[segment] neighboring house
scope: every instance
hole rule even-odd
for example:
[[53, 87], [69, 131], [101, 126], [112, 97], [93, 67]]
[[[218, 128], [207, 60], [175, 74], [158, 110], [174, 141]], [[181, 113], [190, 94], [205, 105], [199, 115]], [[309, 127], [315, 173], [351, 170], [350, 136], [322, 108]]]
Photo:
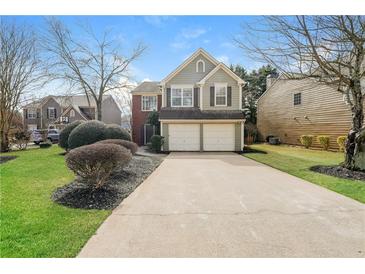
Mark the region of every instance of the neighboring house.
[[[267, 78], [267, 91], [259, 98], [257, 108], [257, 125], [262, 142], [267, 136], [272, 135], [279, 137], [281, 142], [287, 144], [300, 145], [299, 139], [301, 135], [330, 135], [330, 148], [338, 148], [337, 137], [347, 135], [351, 125], [351, 112], [350, 107], [345, 97], [334, 88], [313, 79], [303, 79], [299, 80], [291, 79], [286, 79], [283, 75], [277, 79]], [[312, 146], [320, 147], [316, 137]]]
[[242, 87], [245, 82], [235, 74], [225, 65], [219, 62], [205, 51], [200, 48], [164, 79], [160, 82], [147, 83], [145, 82], [132, 91], [132, 114], [133, 118], [132, 129], [134, 140], [140, 145], [147, 141], [149, 136], [146, 130], [142, 130], [141, 125], [146, 124], [145, 118], [151, 109], [156, 109], [160, 111], [161, 134], [164, 138], [163, 151], [239, 151], [243, 149], [244, 116], [242, 110]]
[[[54, 126], [67, 124], [77, 120], [89, 120], [96, 119], [96, 106], [95, 101], [91, 97], [89, 101], [85, 95], [75, 95], [73, 96], [48, 96], [37, 101], [30, 103], [23, 107], [24, 125], [28, 130], [49, 128], [50, 126]], [[122, 111], [117, 103], [111, 95], [105, 95], [102, 104], [102, 121], [108, 124], [116, 124], [121, 125], [122, 121]]]

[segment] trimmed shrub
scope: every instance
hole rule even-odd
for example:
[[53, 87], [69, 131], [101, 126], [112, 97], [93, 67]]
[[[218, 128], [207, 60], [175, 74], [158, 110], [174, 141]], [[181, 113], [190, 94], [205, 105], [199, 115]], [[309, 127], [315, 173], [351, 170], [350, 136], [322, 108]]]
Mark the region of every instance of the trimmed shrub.
[[95, 189], [99, 188], [105, 184], [111, 173], [115, 169], [124, 167], [132, 158], [130, 151], [123, 147], [115, 144], [92, 144], [79, 147], [72, 150], [66, 155], [66, 163], [69, 169], [71, 169], [76, 175], [80, 177], [81, 181]]
[[164, 137], [159, 135], [153, 135], [152, 137], [151, 135], [149, 146], [152, 151], [156, 152], [156, 153], [161, 151], [161, 146], [163, 145], [164, 141]]
[[105, 131], [105, 139], [120, 139], [124, 140], [131, 141], [131, 137], [129, 133], [126, 130], [115, 124], [109, 124], [111, 125], [107, 125]]
[[138, 145], [135, 143], [130, 141], [118, 139], [105, 139], [107, 140], [103, 140], [96, 143], [99, 144], [114, 144], [119, 145], [128, 149], [129, 149], [133, 156], [137, 152], [138, 148]]
[[24, 150], [27, 148], [27, 144], [29, 143], [31, 135], [30, 132], [29, 132], [25, 130], [18, 130], [18, 131], [14, 133], [14, 137], [13, 142], [17, 147], [20, 150]]
[[345, 136], [339, 136], [337, 139], [337, 143], [339, 146], [339, 150], [343, 152], [344, 150], [345, 152], [345, 145], [347, 137]]
[[317, 140], [320, 144], [324, 150], [328, 150], [330, 143], [330, 137], [325, 135], [321, 135], [317, 137]]
[[52, 142], [48, 140], [45, 142], [40, 143], [40, 148], [50, 148], [52, 146]]
[[94, 120], [90, 121], [89, 121], [82, 123], [73, 129], [70, 134], [68, 140], [68, 148], [71, 149], [77, 148], [84, 145], [88, 145], [106, 139], [105, 128], [106, 130], [106, 125], [102, 122]]
[[300, 137], [300, 141], [302, 145], [306, 148], [308, 148], [312, 145], [314, 136], [312, 135], [301, 135]]
[[69, 124], [60, 132], [59, 139], [59, 143], [58, 145], [62, 148], [66, 150], [68, 150], [68, 140], [70, 133], [71, 135], [72, 130], [76, 128], [79, 125], [85, 122], [81, 120], [77, 120]]

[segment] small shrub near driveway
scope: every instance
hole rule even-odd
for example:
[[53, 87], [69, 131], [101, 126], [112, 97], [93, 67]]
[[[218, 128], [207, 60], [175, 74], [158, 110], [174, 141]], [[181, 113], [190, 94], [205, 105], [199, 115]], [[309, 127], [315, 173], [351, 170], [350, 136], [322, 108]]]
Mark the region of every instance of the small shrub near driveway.
[[96, 143], [99, 144], [112, 144], [119, 145], [128, 149], [129, 149], [133, 156], [137, 152], [138, 148], [138, 145], [135, 143], [130, 141], [118, 139], [106, 139], [108, 140], [103, 140]]
[[62, 148], [66, 150], [68, 150], [68, 140], [70, 133], [71, 135], [72, 130], [76, 128], [76, 127], [84, 122], [85, 121], [79, 120], [77, 120], [67, 125], [60, 133], [59, 139], [59, 143], [58, 145]]
[[108, 139], [120, 139], [124, 140], [131, 141], [131, 137], [129, 133], [124, 129], [123, 129], [119, 126], [115, 124], [109, 124], [111, 125], [107, 125], [105, 129], [105, 138]]
[[40, 143], [39, 147], [43, 149], [46, 148], [50, 148], [52, 146], [52, 142], [48, 140], [46, 142]]
[[28, 142], [29, 144], [30, 138], [30, 132], [29, 132], [25, 130], [18, 130], [14, 135], [13, 142], [19, 150], [25, 150], [27, 147]]
[[102, 122], [94, 120], [90, 121], [88, 121], [83, 123], [79, 125], [71, 131], [71, 134], [69, 135], [68, 142], [68, 148], [71, 149], [77, 148], [86, 145], [92, 144], [99, 141], [106, 139], [105, 131], [106, 127], [106, 125]]
[[121, 146], [113, 144], [94, 144], [90, 145], [87, 145], [71, 150], [66, 157], [66, 164], [73, 172], [81, 178], [81, 182], [89, 185], [95, 189], [99, 188], [105, 184], [112, 171], [116, 168], [120, 168], [126, 165], [131, 160], [132, 156], [131, 152], [127, 149]]
[[347, 137], [345, 136], [339, 136], [337, 139], [337, 144], [339, 145], [339, 149], [342, 153], [345, 149], [345, 145]]
[[312, 147], [310, 146], [312, 145], [314, 136], [312, 135], [301, 135], [300, 137], [300, 141], [302, 145], [306, 148]]
[[150, 145], [149, 145], [151, 150], [157, 153], [161, 151], [161, 146], [163, 145], [164, 141], [164, 137], [159, 135], [152, 135], [150, 139]]
[[324, 150], [328, 150], [330, 143], [330, 137], [325, 135], [321, 135], [317, 137], [317, 140], [320, 144]]

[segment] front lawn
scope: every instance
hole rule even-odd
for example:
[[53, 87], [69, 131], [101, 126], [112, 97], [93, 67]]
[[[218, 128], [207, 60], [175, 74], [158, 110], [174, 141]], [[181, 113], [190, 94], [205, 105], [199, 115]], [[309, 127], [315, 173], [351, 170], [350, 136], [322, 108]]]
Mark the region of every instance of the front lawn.
[[64, 157], [59, 154], [63, 151], [54, 144], [50, 149], [35, 149], [8, 153], [3, 155], [15, 155], [19, 157], [0, 165], [1, 184], [0, 195], [1, 200], [0, 213], [0, 257], [74, 257], [103, 221], [110, 214], [111, 210], [91, 210], [73, 209], [59, 205], [51, 201], [51, 195], [56, 188], [64, 185], [73, 180], [73, 174], [65, 167]]
[[339, 152], [329, 152], [316, 150], [312, 150], [299, 147], [285, 146], [287, 145], [274, 146], [263, 144], [259, 144], [255, 145], [251, 145], [250, 148], [268, 153], [267, 154], [259, 153], [250, 153], [244, 154], [244, 156], [273, 167], [295, 176], [329, 189], [359, 201], [365, 203], [365, 181], [356, 180], [342, 179], [314, 172], [309, 170], [310, 167], [316, 165], [335, 165], [341, 163], [344, 158], [344, 154]]

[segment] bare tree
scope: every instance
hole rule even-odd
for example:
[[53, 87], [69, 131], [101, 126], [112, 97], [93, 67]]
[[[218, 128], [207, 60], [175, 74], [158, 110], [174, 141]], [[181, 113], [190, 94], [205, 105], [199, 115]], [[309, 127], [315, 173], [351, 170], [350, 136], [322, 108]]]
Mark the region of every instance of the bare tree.
[[288, 78], [301, 78], [310, 77], [334, 87], [338, 91], [345, 95], [352, 111], [352, 127], [348, 134], [344, 166], [349, 169], [355, 169], [359, 168], [358, 160], [361, 149], [365, 142], [364, 112], [363, 105], [365, 93], [363, 83], [365, 75], [365, 50], [364, 46], [365, 40], [365, 16], [311, 16], [279, 17], [271, 16], [263, 19], [258, 28], [246, 25], [243, 29], [243, 36], [234, 38], [237, 45], [257, 60], [268, 62], [274, 66]]
[[116, 39], [112, 39], [109, 32], [105, 31], [101, 36], [97, 36], [90, 27], [81, 27], [82, 34], [77, 34], [78, 38], [63, 24], [54, 17], [48, 20], [48, 34], [44, 37], [45, 47], [50, 55], [50, 65], [53, 70], [53, 77], [57, 79], [62, 79], [67, 81], [72, 87], [85, 93], [89, 101], [92, 99], [96, 102], [97, 121], [102, 119], [102, 107], [103, 95], [110, 92], [120, 90], [128, 86], [129, 72], [130, 64], [138, 58], [143, 53], [146, 48], [143, 44], [139, 43], [132, 51], [130, 55], [126, 56], [121, 53], [121, 46]]
[[10, 24], [0, 17], [0, 89], [1, 93], [0, 104], [0, 122], [1, 144], [1, 152], [9, 151], [9, 131], [14, 117], [19, 109], [22, 100], [26, 94], [41, 86], [41, 82], [43, 77], [43, 72], [37, 49], [36, 41], [36, 37], [33, 32], [28, 29], [25, 25], [18, 25], [14, 22]]

